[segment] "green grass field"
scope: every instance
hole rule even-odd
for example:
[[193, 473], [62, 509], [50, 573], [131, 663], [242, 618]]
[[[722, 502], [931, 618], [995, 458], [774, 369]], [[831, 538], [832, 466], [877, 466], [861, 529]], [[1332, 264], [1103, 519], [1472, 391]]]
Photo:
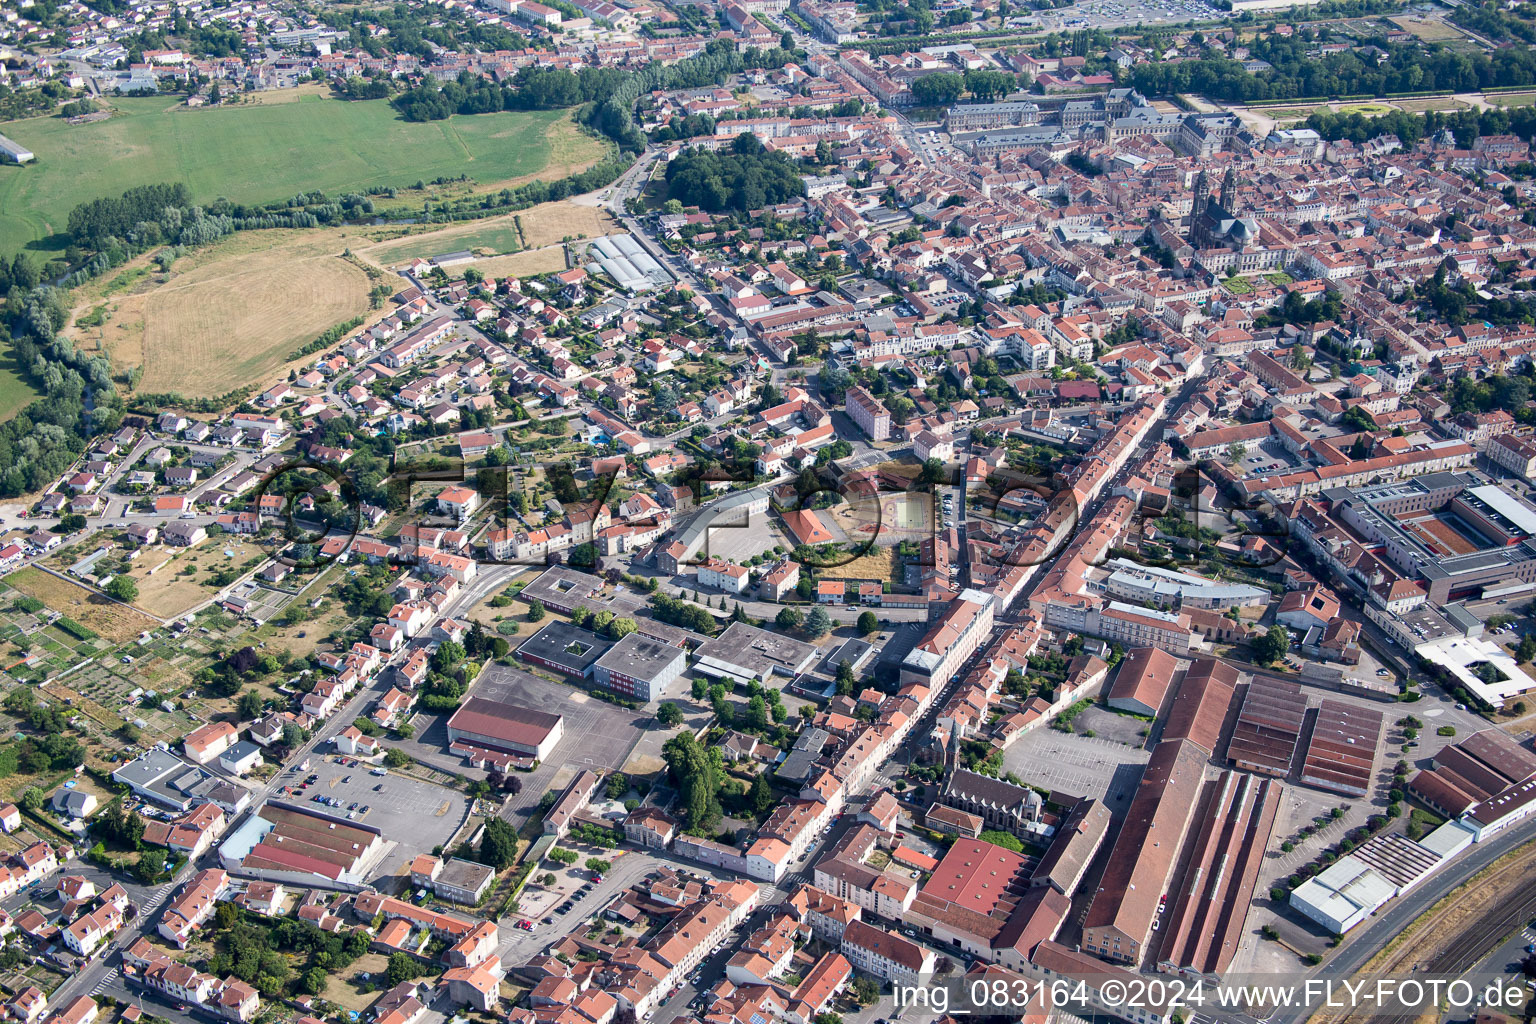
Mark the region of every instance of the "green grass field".
[[409, 238], [397, 244], [380, 246], [376, 254], [392, 263], [417, 258], [426, 259], [449, 251], [461, 249], [483, 250], [493, 254], [515, 253], [523, 247], [514, 224], [507, 222], [465, 234], [455, 234], [451, 240], [451, 249], [444, 249], [445, 241], [429, 236]]
[[1524, 106], [1536, 104], [1536, 92], [1512, 94], [1499, 94], [1491, 93], [1485, 94], [1485, 99], [1489, 104], [1506, 107]]
[[115, 99], [117, 117], [74, 127], [55, 117], [8, 122], [5, 133], [37, 153], [35, 165], [0, 167], [0, 243], [8, 252], [31, 240], [31, 249], [60, 247], [69, 212], [82, 201], [118, 194], [132, 185], [185, 181], [196, 200], [277, 201], [310, 189], [333, 193], [465, 174], [484, 184], [539, 172], [551, 159], [547, 130], [568, 111], [522, 112], [456, 117], [429, 123], [404, 123], [385, 101], [351, 102], [307, 95], [298, 102], [188, 110], [169, 97]]
[[41, 396], [21, 374], [13, 353], [8, 350], [0, 358], [0, 423], [8, 420]]
[[1358, 114], [1369, 117], [1378, 117], [1392, 112], [1396, 108], [1383, 104], [1363, 103], [1343, 106], [1339, 107], [1339, 114]]

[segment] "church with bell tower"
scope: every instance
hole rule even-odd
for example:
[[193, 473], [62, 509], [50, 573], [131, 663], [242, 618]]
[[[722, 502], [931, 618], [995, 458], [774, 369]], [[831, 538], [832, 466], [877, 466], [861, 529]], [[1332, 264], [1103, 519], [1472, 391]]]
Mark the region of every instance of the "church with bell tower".
[[1205, 169], [1201, 169], [1195, 180], [1189, 220], [1188, 240], [1195, 249], [1230, 248], [1240, 250], [1257, 240], [1258, 226], [1253, 218], [1240, 216], [1234, 211], [1238, 200], [1237, 189], [1238, 185], [1235, 170], [1230, 165], [1223, 176], [1219, 196], [1213, 196], [1210, 179]]

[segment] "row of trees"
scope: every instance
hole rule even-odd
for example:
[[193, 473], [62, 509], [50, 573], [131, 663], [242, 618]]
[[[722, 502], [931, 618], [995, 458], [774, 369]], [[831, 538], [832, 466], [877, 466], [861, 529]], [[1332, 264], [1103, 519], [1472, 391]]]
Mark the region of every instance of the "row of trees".
[[68, 319], [68, 301], [55, 289], [45, 286], [23, 291], [13, 286], [5, 308], [6, 323], [0, 325], [0, 346], [9, 340], [14, 362], [43, 396], [0, 428], [0, 497], [11, 497], [45, 488], [67, 468], [94, 435], [114, 429], [121, 421], [122, 405], [113, 388], [107, 358], [78, 352], [68, 340], [56, 336]]
[[1268, 61], [1273, 66], [1256, 74], [1246, 71], [1241, 63], [1220, 55], [1179, 62], [1146, 61], [1132, 68], [1129, 84], [1147, 95], [1193, 92], [1224, 101], [1249, 102], [1319, 96], [1390, 95], [1418, 92], [1449, 91], [1455, 92], [1520, 87], [1536, 83], [1536, 54], [1523, 47], [1505, 47], [1487, 55], [1480, 52], [1460, 53], [1438, 45], [1390, 44], [1383, 38], [1369, 41], [1388, 54], [1380, 65], [1350, 51], [1317, 59], [1306, 56], [1308, 44], [1297, 38], [1285, 39], [1273, 34], [1262, 35], [1251, 44], [1252, 57]]
[[[466, 69], [457, 78], [439, 85], [429, 78], [416, 87], [394, 97], [390, 102], [406, 121], [426, 121], [443, 119], [455, 114], [483, 114], [518, 108], [523, 98], [517, 90], [499, 85], [488, 78], [472, 74]], [[567, 106], [573, 104], [561, 103], [556, 106]]]
[[186, 208], [191, 206], [191, 196], [185, 184], [178, 182], [138, 186], [128, 189], [119, 196], [94, 199], [78, 205], [69, 214], [68, 231], [75, 243], [99, 250], [110, 237], [126, 238], [141, 222], [158, 222], [168, 207]]
[[1011, 93], [1020, 86], [1020, 78], [1002, 70], [974, 69], [961, 74], [949, 72], [936, 72], [915, 80], [910, 87], [917, 105], [927, 107], [952, 105], [967, 91], [976, 102], [988, 102]]
[[[604, 609], [594, 613], [582, 605], [573, 610], [570, 618], [573, 625], [589, 629], [613, 640], [621, 639], [637, 629], [637, 623], [632, 617], [615, 615], [611, 610]], [[538, 621], [533, 618], [533, 605], [530, 601], [529, 617], [531, 621]]]
[[[738, 50], [729, 39], [713, 40], [700, 55], [669, 65], [653, 64], [637, 72], [595, 67], [573, 72], [561, 69], [524, 68], [507, 87], [463, 72], [455, 81], [438, 85], [428, 81], [395, 97], [391, 102], [406, 120], [437, 120], [456, 114], [492, 113], [503, 110], [562, 109], [583, 106], [582, 121], [629, 152], [642, 152], [647, 141], [634, 122], [635, 103], [650, 92], [724, 84], [730, 76], [750, 68], [778, 68], [796, 58], [796, 52], [783, 48]], [[348, 84], [340, 94], [355, 98], [371, 98], [386, 92], [387, 87]]]
[[705, 635], [712, 635], [719, 629], [719, 622], [710, 612], [690, 602], [675, 598], [663, 593], [652, 594], [649, 600], [653, 613], [659, 620], [683, 627]]

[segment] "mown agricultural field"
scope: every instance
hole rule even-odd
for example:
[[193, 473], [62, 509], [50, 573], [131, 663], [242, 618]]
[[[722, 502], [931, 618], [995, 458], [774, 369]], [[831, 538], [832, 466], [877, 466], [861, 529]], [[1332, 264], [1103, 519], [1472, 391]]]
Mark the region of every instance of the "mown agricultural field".
[[[334, 325], [369, 312], [369, 280], [362, 269], [340, 257], [348, 245], [368, 241], [358, 229], [328, 229], [239, 232], [177, 261], [170, 274], [138, 272], [148, 262], [146, 257], [88, 284], [78, 293], [77, 326], [68, 335], [86, 351], [106, 351], [119, 371], [140, 368], [139, 390], [206, 398], [280, 377], [289, 355]], [[80, 327], [79, 311], [100, 309], [99, 323]]]
[[[385, 101], [349, 102], [305, 94], [295, 102], [189, 109], [168, 97], [114, 99], [112, 119], [73, 126], [58, 118], [35, 118], [7, 123], [6, 134], [32, 149], [39, 159], [28, 167], [0, 166], [0, 248], [11, 251], [30, 240], [44, 239], [47, 248], [62, 248], [69, 212], [81, 202], [121, 192], [132, 185], [184, 181], [196, 200], [207, 202], [222, 197], [239, 202], [268, 202], [315, 190], [334, 194], [377, 186], [410, 186], [420, 180], [467, 175], [483, 185], [541, 174], [563, 175], [573, 133], [568, 111], [510, 112], [421, 123], [404, 122]], [[600, 154], [600, 143], [582, 137], [585, 146]]]

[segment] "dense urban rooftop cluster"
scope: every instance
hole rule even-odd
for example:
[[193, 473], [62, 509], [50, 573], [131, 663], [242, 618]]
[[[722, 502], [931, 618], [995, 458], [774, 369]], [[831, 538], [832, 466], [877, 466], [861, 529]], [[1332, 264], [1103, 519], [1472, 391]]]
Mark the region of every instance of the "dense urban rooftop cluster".
[[[0, 932], [69, 976], [15, 993], [6, 1012], [31, 1024], [93, 1024], [102, 992], [150, 995], [160, 1012], [247, 1021], [280, 1002], [309, 1024], [337, 1016], [331, 972], [380, 1024], [466, 1007], [524, 1024], [817, 1023], [869, 1010], [889, 988], [956, 972], [972, 980], [1097, 978], [1068, 1004], [1041, 986], [1014, 1017], [1043, 1022], [1085, 1012], [1170, 1024], [1175, 1006], [1119, 1006], [1097, 986], [1144, 971], [1206, 977], [1317, 964], [1410, 889], [1438, 886], [1473, 845], [1514, 848], [1536, 810], [1536, 759], [1520, 735], [1536, 635], [1522, 626], [1536, 582], [1531, 116], [1500, 112], [1274, 119], [1152, 87], [1192, 63], [1276, 85], [1295, 71], [1280, 40], [1396, 73], [1418, 43], [1393, 20], [1255, 25], [1243, 8], [1205, 28], [988, 39], [986, 31], [1072, 25], [1058, 15], [951, 3], [906, 13], [932, 43], [893, 34], [906, 22], [844, 2], [406, 4], [352, 25], [301, 5], [156, 3], [63, 5], [3, 23], [22, 91], [52, 80], [97, 96], [178, 87], [194, 106], [224, 103], [213, 82], [258, 92], [326, 81], [353, 103], [394, 98], [403, 118], [499, 116], [434, 106], [455, 88], [495, 109], [620, 105], [644, 138], [598, 193], [603, 235], [562, 240], [556, 270], [491, 272], [482, 246], [404, 257], [374, 273], [377, 309], [295, 353], [286, 372], [215, 410], [161, 395], [99, 433], [28, 505], [0, 552], [17, 592], [40, 576], [131, 608], [153, 558], [250, 543], [254, 560], [206, 582], [206, 600], [100, 645], [62, 674], [39, 639], [4, 670], [19, 741], [3, 776], [59, 774], [1, 807]], [[175, 692], [105, 693], [95, 662], [128, 666], [152, 643], [186, 647], [218, 634]], [[748, 53], [695, 88], [630, 88], [653, 68]], [[42, 599], [20, 597], [16, 635], [95, 638]], [[388, 958], [377, 978], [346, 972], [367, 951]]]

